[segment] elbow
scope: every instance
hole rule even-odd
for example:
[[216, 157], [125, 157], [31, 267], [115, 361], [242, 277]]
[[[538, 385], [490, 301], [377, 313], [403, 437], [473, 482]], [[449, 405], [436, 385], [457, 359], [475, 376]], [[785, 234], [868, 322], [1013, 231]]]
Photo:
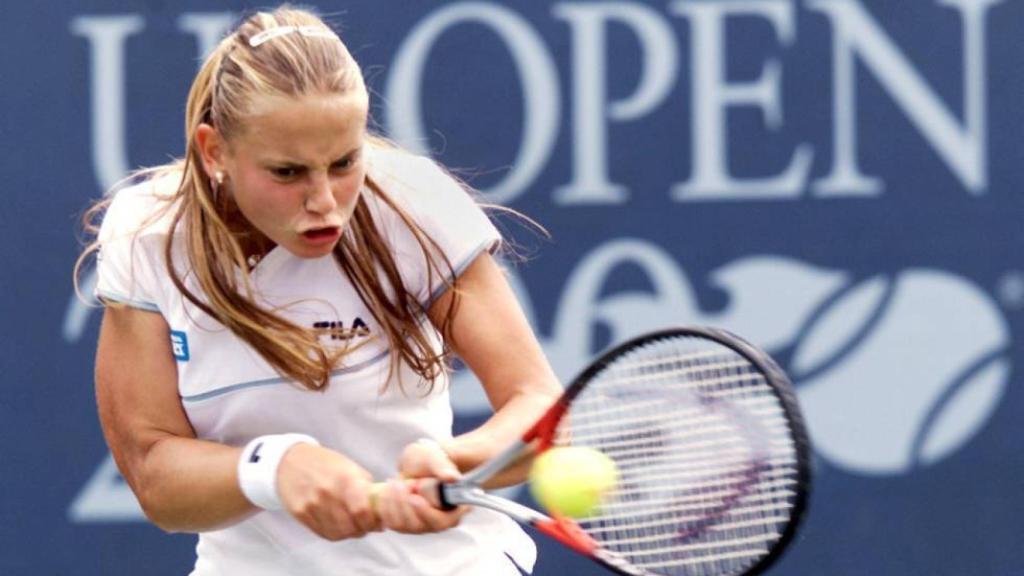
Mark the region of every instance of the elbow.
[[191, 532], [198, 531], [189, 526], [185, 519], [169, 504], [167, 499], [159, 496], [159, 490], [143, 482], [137, 486], [133, 486], [133, 492], [142, 511], [148, 521], [161, 530], [169, 534]]
[[165, 506], [157, 506], [145, 505], [140, 502], [143, 512], [148, 521], [159, 529], [168, 534], [178, 534], [182, 533], [195, 534], [223, 529], [235, 524], [244, 517], [225, 521], [218, 523], [213, 523], [183, 514], [178, 510]]
[[195, 532], [186, 529], [175, 522], [170, 517], [155, 512], [149, 509], [142, 508], [149, 523], [153, 525], [162, 531], [168, 534], [173, 534]]
[[210, 510], [218, 506], [211, 502], [189, 502], [183, 506], [183, 499], [175, 488], [172, 493], [168, 493], [171, 488], [158, 483], [147, 485], [143, 482], [132, 488], [143, 513], [148, 521], [161, 530], [169, 534], [186, 533], [192, 534], [220, 530], [231, 526], [247, 518], [259, 510], [254, 509], [236, 514], [217, 512], [211, 516]]
[[166, 475], [153, 468], [152, 462], [145, 458], [131, 458], [112, 444], [112, 452], [118, 468], [132, 492], [144, 516], [151, 524], [168, 533], [176, 533], [188, 531], [181, 521], [173, 503], [174, 499], [169, 497], [161, 479]]
[[173, 474], [158, 467], [153, 467], [151, 461], [123, 474], [133, 493], [146, 519], [152, 524], [166, 533], [193, 533], [199, 531], [194, 518], [190, 519], [188, 513], [182, 506], [182, 494], [168, 481]]

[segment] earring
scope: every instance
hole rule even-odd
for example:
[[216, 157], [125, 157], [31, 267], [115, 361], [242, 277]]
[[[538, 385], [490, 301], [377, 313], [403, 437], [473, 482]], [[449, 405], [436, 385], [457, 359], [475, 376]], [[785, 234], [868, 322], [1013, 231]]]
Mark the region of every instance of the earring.
[[221, 171], [216, 171], [213, 178], [210, 181], [210, 187], [212, 194], [212, 199], [215, 205], [219, 202], [219, 189], [222, 184], [223, 186], [224, 178], [224, 173]]

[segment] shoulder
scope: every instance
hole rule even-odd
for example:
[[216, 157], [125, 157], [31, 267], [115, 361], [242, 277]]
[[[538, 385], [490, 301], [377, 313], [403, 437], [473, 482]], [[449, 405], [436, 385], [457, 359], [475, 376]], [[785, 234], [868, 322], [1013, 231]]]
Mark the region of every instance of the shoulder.
[[404, 196], [410, 194], [426, 194], [439, 185], [462, 188], [458, 181], [436, 162], [430, 158], [401, 149], [375, 146], [370, 150], [368, 173], [377, 184], [389, 191]]
[[433, 159], [400, 149], [375, 147], [368, 156], [368, 176], [381, 192], [410, 215], [417, 219], [447, 218], [465, 211], [480, 211], [475, 197], [466, 185], [459, 180]]
[[101, 242], [114, 240], [124, 236], [146, 236], [155, 235], [166, 236], [170, 228], [170, 224], [174, 214], [174, 200], [181, 178], [179, 172], [170, 172], [157, 175], [114, 192], [109, 205], [104, 213], [99, 238]]

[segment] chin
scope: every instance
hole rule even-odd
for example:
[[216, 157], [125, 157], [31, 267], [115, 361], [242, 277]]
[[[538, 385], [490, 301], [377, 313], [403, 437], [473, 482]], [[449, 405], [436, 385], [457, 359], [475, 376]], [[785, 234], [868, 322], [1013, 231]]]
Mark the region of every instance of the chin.
[[285, 248], [293, 255], [299, 258], [308, 259], [314, 259], [323, 257], [331, 254], [337, 243], [319, 246], [298, 245], [288, 246]]

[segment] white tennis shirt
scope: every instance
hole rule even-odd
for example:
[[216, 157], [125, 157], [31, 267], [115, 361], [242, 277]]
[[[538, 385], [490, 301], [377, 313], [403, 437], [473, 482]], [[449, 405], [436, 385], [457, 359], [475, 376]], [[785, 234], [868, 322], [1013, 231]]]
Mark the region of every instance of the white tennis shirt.
[[[188, 303], [167, 277], [163, 250], [174, 208], [161, 212], [179, 179], [172, 175], [118, 191], [104, 219], [100, 233], [97, 296], [162, 314], [168, 323], [178, 370], [178, 388], [182, 404], [198, 438], [239, 446], [260, 435], [293, 432], [308, 434], [369, 470], [378, 481], [395, 476], [400, 449], [419, 438], [450, 439], [453, 419], [446, 378], [439, 379], [430, 394], [414, 372], [402, 365], [400, 387], [396, 377], [386, 382], [389, 364], [388, 345], [375, 320], [333, 258], [301, 259], [278, 247], [263, 257], [251, 274], [258, 301], [300, 325], [322, 329], [324, 341], [339, 345], [360, 344], [333, 373], [326, 392], [311, 392], [279, 376], [256, 351], [215, 320]], [[324, 541], [284, 512], [261, 512], [230, 527], [200, 534], [193, 576], [276, 575], [519, 575], [507, 556], [529, 571], [537, 555], [532, 541], [514, 522], [499, 514], [478, 508], [465, 516], [459, 526], [438, 534], [406, 535], [388, 531], [339, 542]], [[458, 274], [483, 252], [498, 247], [500, 234], [466, 192], [431, 160], [399, 151], [376, 149], [365, 155], [369, 174], [438, 244]], [[423, 303], [429, 303], [444, 287], [437, 279], [429, 287], [426, 264], [418, 244], [400, 218], [366, 188], [362, 193], [393, 252], [407, 289]], [[180, 249], [184, 234], [180, 229], [175, 235], [175, 264], [180, 272], [187, 270]], [[191, 290], [201, 295], [193, 277], [184, 275]], [[440, 346], [440, 337], [434, 330], [435, 345]]]

